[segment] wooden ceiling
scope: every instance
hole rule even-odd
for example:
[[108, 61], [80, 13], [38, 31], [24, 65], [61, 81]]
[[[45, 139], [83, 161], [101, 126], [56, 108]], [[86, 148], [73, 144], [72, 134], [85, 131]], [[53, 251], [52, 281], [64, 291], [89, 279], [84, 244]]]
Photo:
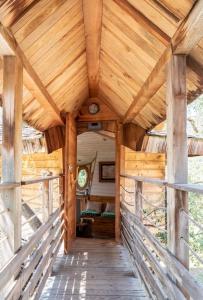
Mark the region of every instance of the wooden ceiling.
[[[184, 28], [191, 21], [188, 17], [194, 9], [195, 0], [145, 0], [139, 1], [133, 0], [36, 0], [0, 1], [1, 42], [6, 40], [13, 53], [17, 55], [23, 61], [24, 69], [23, 118], [31, 125], [42, 131], [46, 129], [63, 123], [60, 116], [64, 112], [77, 112], [82, 103], [90, 98], [98, 98], [110, 103], [124, 122], [133, 122], [146, 129], [151, 128], [160, 122], [165, 118], [166, 105], [165, 100], [165, 66], [174, 48], [180, 50], [180, 38]], [[203, 39], [201, 39], [188, 55], [188, 100], [192, 100], [202, 93], [203, 85]], [[0, 93], [2, 93], [2, 62], [0, 62]], [[202, 10], [198, 8], [203, 15], [202, 0], [197, 2]], [[203, 19], [200, 14], [199, 19]]]

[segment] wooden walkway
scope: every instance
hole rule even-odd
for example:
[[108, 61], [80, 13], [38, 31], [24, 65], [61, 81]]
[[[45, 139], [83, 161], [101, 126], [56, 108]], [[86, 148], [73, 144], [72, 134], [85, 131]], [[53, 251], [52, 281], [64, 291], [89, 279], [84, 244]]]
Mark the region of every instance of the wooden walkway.
[[123, 246], [117, 244], [113, 241], [108, 240], [88, 239], [77, 239], [71, 251], [68, 256], [64, 256], [62, 251], [59, 253], [54, 266], [52, 274], [48, 279], [40, 299], [47, 300], [62, 299], [79, 300], [130, 300], [135, 299], [140, 300], [144, 300], [148, 299], [144, 290], [140, 283], [139, 279], [135, 277], [132, 271], [130, 260], [127, 251]]

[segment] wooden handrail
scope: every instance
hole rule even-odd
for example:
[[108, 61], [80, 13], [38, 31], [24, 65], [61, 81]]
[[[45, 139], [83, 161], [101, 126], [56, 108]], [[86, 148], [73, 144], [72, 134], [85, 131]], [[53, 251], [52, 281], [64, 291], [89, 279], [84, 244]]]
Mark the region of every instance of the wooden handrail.
[[1, 183], [0, 184], [0, 192], [2, 190], [6, 190], [15, 188], [21, 186], [21, 184], [20, 183], [10, 182], [6, 183], [8, 182], [3, 183], [5, 182]]
[[2, 289], [10, 279], [14, 275], [18, 272], [22, 264], [26, 258], [32, 251], [32, 250], [42, 237], [52, 226], [57, 217], [60, 213], [60, 209], [57, 209], [50, 217], [48, 221], [46, 223], [39, 227], [39, 228], [33, 235], [29, 241], [29, 242], [24, 245], [11, 259], [6, 266], [1, 269], [0, 274], [0, 289]]
[[139, 176], [135, 176], [124, 174], [119, 175], [124, 178], [126, 178], [141, 182], [143, 182], [155, 184], [163, 186], [166, 185], [166, 182], [163, 180], [155, 178], [151, 178]]
[[[8, 288], [5, 292], [6, 294], [6, 299], [10, 299], [23, 297], [28, 298], [28, 294], [31, 295], [37, 290], [37, 282], [43, 278], [43, 273], [47, 268], [49, 271], [49, 266], [53, 259], [52, 254], [58, 252], [59, 247], [57, 245], [61, 244], [63, 232], [63, 222], [61, 219], [62, 213], [59, 208], [51, 215], [46, 223], [39, 227], [39, 229], [35, 232], [31, 238], [11, 259], [0, 271], [0, 290], [2, 290], [7, 284], [11, 278], [15, 278], [14, 282], [11, 286], [11, 289]], [[31, 254], [29, 265], [24, 266], [23, 264]], [[46, 239], [42, 239], [47, 232]], [[29, 278], [29, 283], [27, 286], [27, 281]]]
[[203, 185], [195, 184], [175, 184], [167, 183], [166, 185], [169, 187], [179, 190], [189, 192], [198, 193], [203, 194]]
[[[203, 288], [188, 270], [178, 260], [168, 249], [164, 248], [161, 244], [144, 225], [137, 217], [136, 215], [129, 211], [127, 207], [123, 204], [121, 204], [121, 214], [123, 219], [122, 230], [122, 234], [126, 235], [125, 234], [125, 227], [127, 226], [131, 239], [127, 238], [127, 243], [133, 243], [132, 248], [137, 250], [136, 255], [134, 258], [136, 264], [137, 260], [137, 252], [141, 252], [139, 263], [140, 266], [140, 259], [142, 262], [142, 267], [146, 267], [142, 255], [144, 254], [146, 258], [150, 263], [152, 269], [156, 271], [155, 273], [160, 276], [161, 283], [168, 289], [167, 292], [171, 294], [171, 299], [185, 299], [185, 297], [181, 297], [181, 288], [185, 289], [193, 299], [203, 299]], [[154, 250], [159, 259], [164, 262], [165, 267], [162, 270], [160, 262], [156, 259], [156, 255], [152, 256], [148, 248], [148, 242]], [[173, 278], [177, 279], [177, 284], [174, 291], [174, 282]], [[143, 241], [143, 236], [147, 241], [147, 246]], [[152, 279], [150, 273], [150, 278], [147, 279]]]
[[39, 178], [24, 180], [25, 181], [21, 181], [21, 185], [29, 185], [38, 183], [52, 180], [57, 179], [58, 179], [62, 176], [61, 175], [57, 175], [55, 176], [39, 177]]
[[32, 179], [24, 180], [20, 182], [4, 182], [0, 183], [0, 191], [3, 190], [14, 189], [12, 188], [20, 187], [22, 185], [28, 185], [43, 182], [52, 180], [60, 178], [60, 177], [64, 175], [60, 175], [62, 174], [54, 176], [40, 177]]
[[119, 175], [124, 178], [131, 179], [135, 181], [148, 183], [164, 186], [178, 190], [189, 192], [198, 193], [203, 194], [203, 185], [195, 184], [185, 184], [169, 183], [166, 181], [156, 178], [151, 178], [139, 176], [135, 176], [124, 174]]

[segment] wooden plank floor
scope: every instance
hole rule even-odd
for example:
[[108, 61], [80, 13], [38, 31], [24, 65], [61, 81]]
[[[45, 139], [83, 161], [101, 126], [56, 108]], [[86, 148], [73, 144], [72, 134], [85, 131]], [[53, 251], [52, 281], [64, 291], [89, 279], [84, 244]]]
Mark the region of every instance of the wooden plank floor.
[[131, 265], [127, 251], [123, 246], [117, 244], [113, 241], [108, 240], [90, 239], [82, 239], [80, 238], [75, 241], [72, 249], [68, 256], [63, 255], [62, 248], [58, 255], [53, 269], [52, 276], [49, 277], [47, 281], [40, 299], [47, 300], [59, 299], [82, 300], [125, 300], [130, 300], [135, 299], [144, 300], [148, 299], [145, 292], [140, 283], [138, 278], [135, 277], [131, 269]]

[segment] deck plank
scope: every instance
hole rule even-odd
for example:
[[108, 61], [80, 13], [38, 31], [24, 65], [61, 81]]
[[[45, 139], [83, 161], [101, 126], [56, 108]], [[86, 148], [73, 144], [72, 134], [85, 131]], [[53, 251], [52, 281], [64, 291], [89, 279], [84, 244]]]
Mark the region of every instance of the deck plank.
[[65, 256], [62, 249], [59, 253], [54, 265], [52, 275], [48, 278], [40, 299], [43, 300], [50, 300], [57, 299], [64, 300], [68, 299], [75, 300], [127, 300], [147, 300], [148, 298], [145, 291], [138, 278], [135, 277], [132, 268], [128, 254], [126, 250], [123, 246], [117, 244], [113, 241], [109, 240], [91, 239], [81, 239], [76, 240], [69, 254]]

